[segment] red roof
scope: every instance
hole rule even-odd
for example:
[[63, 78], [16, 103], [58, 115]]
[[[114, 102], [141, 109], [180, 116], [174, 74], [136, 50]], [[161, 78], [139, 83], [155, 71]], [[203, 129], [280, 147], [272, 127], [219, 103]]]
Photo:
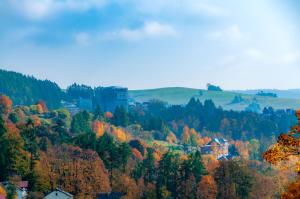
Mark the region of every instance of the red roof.
[[[28, 188], [28, 181], [20, 181], [18, 184], [19, 187], [22, 188]], [[1, 199], [1, 198], [0, 197], [0, 199]]]

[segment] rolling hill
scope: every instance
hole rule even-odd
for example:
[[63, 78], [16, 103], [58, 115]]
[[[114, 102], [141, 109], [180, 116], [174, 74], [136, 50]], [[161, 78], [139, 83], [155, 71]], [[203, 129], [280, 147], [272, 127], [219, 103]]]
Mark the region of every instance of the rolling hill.
[[[202, 101], [209, 99], [213, 100], [216, 105], [221, 106], [225, 109], [230, 110], [244, 110], [247, 106], [253, 102], [258, 103], [262, 109], [267, 106], [271, 106], [276, 109], [288, 109], [286, 108], [295, 109], [300, 109], [300, 99], [280, 98], [269, 97], [261, 96], [257, 96], [253, 94], [249, 94], [241, 93], [230, 91], [209, 91], [205, 90], [188, 88], [180, 87], [170, 87], [168, 88], [164, 88], [141, 90], [130, 90], [129, 93], [130, 99], [137, 102], [143, 102], [148, 101], [152, 99], [156, 99], [164, 101], [170, 104], [186, 104], [190, 98], [194, 97], [199, 99]], [[235, 96], [241, 96], [244, 101], [237, 103], [231, 103]]]

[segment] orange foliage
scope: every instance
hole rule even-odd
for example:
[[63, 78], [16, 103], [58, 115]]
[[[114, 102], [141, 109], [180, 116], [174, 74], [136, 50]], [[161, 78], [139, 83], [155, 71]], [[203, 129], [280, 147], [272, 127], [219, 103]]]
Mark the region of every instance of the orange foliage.
[[78, 147], [64, 145], [60, 147], [48, 148], [47, 154], [41, 153], [40, 157], [41, 161], [41, 166], [46, 174], [46, 180], [51, 184], [51, 188], [55, 188], [59, 185], [64, 190], [73, 194], [75, 198], [95, 198], [99, 192], [107, 192], [111, 191], [109, 183], [108, 173], [102, 161], [98, 155], [95, 151], [87, 150], [83, 150]]
[[162, 154], [161, 154], [157, 151], [156, 150], [153, 154], [153, 156], [155, 160], [156, 162], [157, 160], [157, 162], [161, 160]]
[[102, 122], [97, 120], [96, 119], [93, 123], [92, 127], [94, 132], [96, 133], [96, 137], [98, 138], [102, 136], [105, 132], [105, 126], [104, 122]]
[[116, 138], [118, 141], [123, 142], [127, 141], [127, 137], [125, 131], [123, 129], [113, 126], [112, 127], [112, 133]]
[[182, 140], [182, 141], [184, 144], [188, 144], [190, 140], [190, 136], [189, 129], [186, 125], [183, 129]]
[[299, 199], [300, 197], [300, 179], [297, 180], [297, 181], [290, 184], [288, 188], [287, 192], [283, 193], [281, 196], [282, 199]]
[[45, 102], [41, 100], [41, 101], [38, 102], [38, 105], [40, 105], [42, 112], [43, 113], [48, 112], [48, 109]]
[[132, 153], [138, 160], [142, 161], [143, 159], [143, 157], [141, 153], [140, 154], [140, 150], [139, 152], [136, 148], [132, 148]]
[[113, 116], [114, 115], [110, 112], [105, 112], [104, 117], [105, 115], [105, 119], [111, 119]]
[[200, 182], [198, 183], [197, 188], [197, 198], [202, 199], [215, 199], [217, 195], [217, 186], [213, 177], [209, 175], [207, 176], [203, 176]]
[[219, 162], [214, 155], [204, 155], [203, 158], [203, 162], [208, 173], [212, 174], [217, 167], [219, 167]]
[[171, 144], [173, 144], [177, 142], [177, 140], [176, 135], [172, 132], [170, 132], [166, 138], [166, 141]]
[[[284, 133], [279, 136], [276, 144], [269, 148], [263, 155], [264, 159], [271, 163], [276, 165], [280, 162], [285, 162], [293, 157], [297, 157], [298, 163], [296, 163], [296, 171], [298, 172], [298, 176], [299, 176], [300, 166], [299, 160], [300, 148], [300, 110], [296, 110], [296, 115], [298, 119], [298, 124], [292, 127], [290, 132], [289, 132], [285, 134]], [[281, 195], [283, 199], [293, 199], [300, 198], [300, 177], [298, 177], [298, 180], [290, 185], [288, 188], [287, 192]]]
[[241, 141], [236, 141], [234, 145], [235, 145], [235, 146], [238, 151], [238, 152], [242, 158], [246, 160], [249, 159], [249, 151], [247, 146], [248, 144], [247, 142], [245, 143]]
[[13, 103], [12, 102], [8, 96], [3, 95], [1, 96], [0, 97], [0, 114], [1, 112], [5, 114], [6, 114], [10, 112], [12, 108]]
[[138, 188], [136, 181], [128, 176], [127, 175], [118, 173], [118, 174], [115, 175], [115, 179], [113, 183], [113, 189], [116, 191], [126, 193], [126, 195], [121, 199], [137, 199], [141, 198], [142, 194], [142, 188], [141, 190], [139, 186]]
[[4, 196], [5, 199], [6, 197], [6, 192], [4, 188], [0, 185], [0, 196]]
[[35, 116], [32, 116], [31, 118], [33, 122], [34, 127], [40, 126], [41, 125], [41, 121], [39, 117]]
[[204, 138], [199, 138], [198, 141], [198, 145], [203, 146], [204, 146], [210, 142], [211, 140], [211, 138], [207, 137], [202, 137]]
[[250, 198], [263, 198], [267, 199], [276, 198], [276, 194], [277, 194], [274, 190], [278, 191], [281, 186], [282, 188], [282, 185], [277, 185], [276, 178], [273, 177], [275, 176], [270, 176], [262, 175], [258, 173], [254, 173], [254, 178], [255, 178], [252, 190], [253, 190], [250, 194]]

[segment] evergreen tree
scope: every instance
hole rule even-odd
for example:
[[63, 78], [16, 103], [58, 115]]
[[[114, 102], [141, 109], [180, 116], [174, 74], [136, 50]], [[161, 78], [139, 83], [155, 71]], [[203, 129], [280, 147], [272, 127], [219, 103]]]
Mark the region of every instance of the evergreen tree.
[[117, 126], [121, 126], [126, 127], [128, 125], [129, 121], [128, 115], [124, 107], [122, 105], [121, 107], [117, 107], [114, 112], [113, 117], [113, 124]]
[[91, 128], [92, 124], [92, 117], [90, 113], [86, 111], [82, 111], [73, 116], [73, 119], [71, 125], [71, 131], [74, 133], [78, 133], [89, 132], [93, 130]]

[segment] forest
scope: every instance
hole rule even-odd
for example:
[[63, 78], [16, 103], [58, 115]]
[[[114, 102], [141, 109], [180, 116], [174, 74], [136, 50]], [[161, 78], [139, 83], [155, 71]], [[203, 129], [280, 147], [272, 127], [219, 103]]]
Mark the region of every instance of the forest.
[[[136, 104], [127, 110], [119, 106], [114, 113], [104, 112], [98, 107], [94, 112], [82, 111], [72, 116], [66, 109], [49, 109], [43, 100], [27, 106], [13, 106], [13, 102], [9, 97], [2, 95], [0, 99], [0, 182], [9, 182], [9, 186], [0, 186], [0, 194], [4, 194], [8, 199], [16, 197], [16, 184], [20, 181], [28, 181], [29, 198], [42, 198], [48, 193], [58, 187], [74, 195], [75, 198], [96, 198], [99, 193], [119, 192], [124, 194], [123, 198], [192, 198], [216, 198], [220, 199], [227, 198], [299, 198], [299, 181], [296, 181], [299, 162], [297, 158], [299, 142], [297, 134], [300, 130], [293, 110], [274, 110], [270, 107], [264, 109], [262, 114], [247, 112], [224, 111], [221, 107], [216, 107], [212, 101], [201, 102], [193, 98], [186, 106], [168, 106], [163, 102], [154, 100], [144, 104]], [[204, 154], [197, 150], [192, 151], [182, 150], [186, 147], [203, 147], [213, 139], [219, 137], [225, 138], [230, 142], [229, 151], [234, 158], [221, 160], [217, 158], [218, 150], [214, 150], [209, 154]]]

